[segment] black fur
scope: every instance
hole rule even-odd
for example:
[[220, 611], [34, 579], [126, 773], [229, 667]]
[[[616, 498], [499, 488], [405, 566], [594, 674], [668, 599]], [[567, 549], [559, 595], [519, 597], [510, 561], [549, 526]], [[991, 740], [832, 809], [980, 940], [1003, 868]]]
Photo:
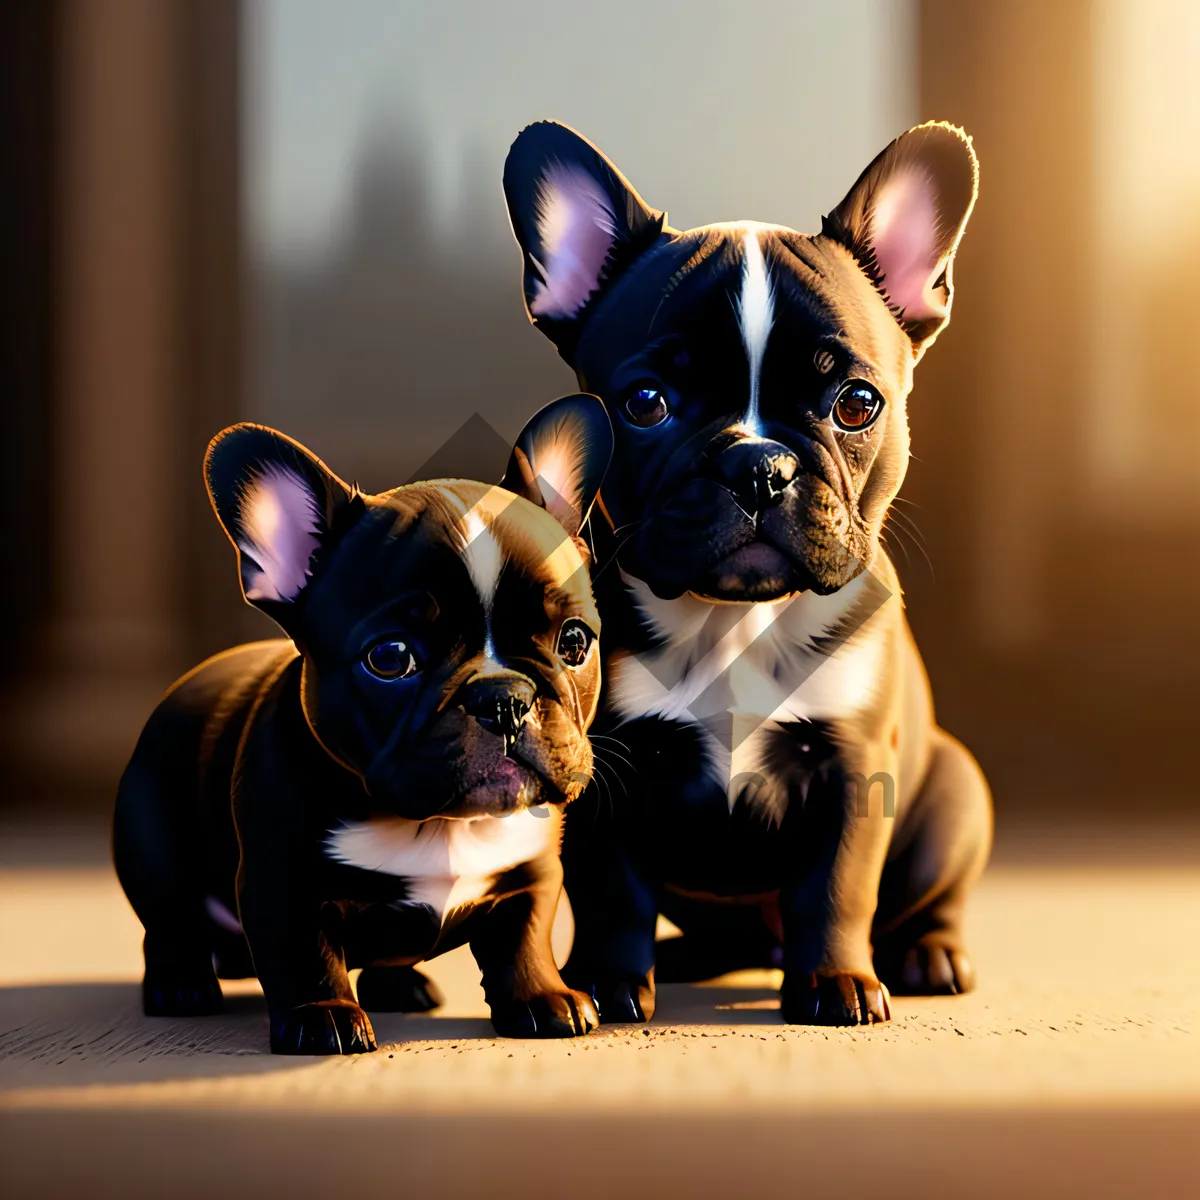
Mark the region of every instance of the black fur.
[[[954, 127], [935, 123], [912, 130], [879, 154], [813, 237], [777, 225], [671, 229], [592, 145], [561, 125], [540, 122], [519, 135], [504, 174], [513, 227], [523, 251], [529, 313], [613, 418], [617, 449], [602, 491], [595, 579], [605, 626], [605, 694], [594, 738], [603, 783], [569, 814], [563, 862], [578, 933], [566, 977], [596, 995], [603, 1020], [641, 1020], [653, 1013], [656, 915], [663, 911], [681, 926], [685, 937], [660, 949], [658, 963], [672, 978], [697, 978], [740, 966], [783, 966], [783, 1015], [791, 1021], [845, 1023], [887, 1019], [887, 989], [953, 991], [972, 987], [973, 973], [961, 945], [960, 908], [989, 851], [991, 810], [986, 784], [967, 751], [934, 724], [927, 682], [903, 614], [898, 581], [878, 539], [909, 459], [906, 405], [914, 366], [950, 317], [953, 255], [974, 202], [976, 166], [969, 140]], [[767, 603], [777, 633], [792, 614], [802, 631], [761, 668], [768, 702], [748, 715], [764, 725], [754, 770], [721, 783], [714, 779], [712, 748], [743, 745], [739, 706], [720, 692], [728, 671], [682, 712], [642, 711], [628, 680], [640, 663], [656, 685], [682, 693], [704, 672], [703, 654]], [[541, 235], [546, 174], [565, 165], [592, 174], [605, 197], [600, 227], [613, 229], [611, 252], [580, 305], [547, 321], [531, 304], [556, 257]], [[738, 315], [750, 251], [747, 236], [757, 242], [773, 292], [773, 317], [752, 409], [750, 356]], [[795, 694], [816, 671], [841, 672], [860, 694], [838, 705], [812, 689], [800, 715], [771, 720], [775, 702]], [[870, 685], [857, 686], [846, 664], [859, 651], [873, 654]], [[664, 652], [693, 656], [688, 668], [666, 678]], [[875, 419], [851, 428], [856, 394]], [[909, 236], [886, 236], [889, 204]]]
[[[360, 496], [297, 443], [261, 426], [237, 426], [214, 439], [205, 468], [214, 508], [237, 548], [246, 598], [274, 616], [290, 638], [244, 646], [207, 661], [177, 683], [150, 718], [121, 782], [115, 815], [114, 854], [120, 880], [146, 931], [144, 1004], [150, 1015], [195, 1015], [220, 1009], [218, 977], [258, 974], [269, 1005], [271, 1050], [280, 1053], [352, 1053], [376, 1048], [365, 1007], [420, 1012], [439, 998], [413, 964], [468, 941], [480, 964], [495, 1026], [501, 1034], [563, 1036], [584, 1033], [597, 1023], [590, 999], [564, 986], [550, 954], [549, 935], [562, 878], [558, 852], [563, 806], [584, 788], [592, 767], [586, 732], [597, 707], [599, 654], [569, 662], [559, 651], [562, 629], [582, 622], [577, 648], [600, 631], [578, 535], [612, 451], [607, 419], [595, 398], [579, 395], [548, 405], [523, 432], [507, 476], [512, 491], [454, 479], [411, 485], [380, 496]], [[484, 872], [484, 884], [443, 913], [421, 887], [449, 862], [407, 876], [340, 850], [339, 830], [375, 817], [421, 842], [470, 829], [504, 837], [507, 820], [533, 822], [528, 852]], [[505, 561], [488, 605], [466, 564], [464, 512], [480, 509]], [[575, 468], [562, 492], [543, 492], [539, 468], [547, 460]], [[280, 483], [283, 502], [263, 498], [263, 481]], [[359, 1006], [346, 972], [362, 965]]]

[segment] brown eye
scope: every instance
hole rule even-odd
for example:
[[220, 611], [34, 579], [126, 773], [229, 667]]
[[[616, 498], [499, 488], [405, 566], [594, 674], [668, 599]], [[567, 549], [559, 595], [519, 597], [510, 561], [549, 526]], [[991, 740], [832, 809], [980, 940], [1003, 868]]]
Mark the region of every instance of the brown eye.
[[363, 661], [368, 672], [377, 678], [387, 681], [393, 681], [407, 678], [417, 673], [419, 669], [415, 656], [404, 641], [391, 640], [377, 644], [369, 650]]
[[624, 412], [630, 423], [641, 428], [649, 428], [662, 423], [670, 415], [665, 396], [660, 388], [649, 383], [639, 385], [632, 390], [624, 404]]
[[583, 622], [577, 619], [573, 619], [565, 623], [559, 635], [557, 649], [558, 655], [568, 667], [577, 668], [586, 661], [595, 638], [593, 631]]
[[852, 381], [843, 387], [834, 404], [832, 414], [834, 422], [840, 429], [850, 432], [860, 432], [870, 426], [878, 417], [883, 408], [883, 399], [873, 387], [860, 381]]

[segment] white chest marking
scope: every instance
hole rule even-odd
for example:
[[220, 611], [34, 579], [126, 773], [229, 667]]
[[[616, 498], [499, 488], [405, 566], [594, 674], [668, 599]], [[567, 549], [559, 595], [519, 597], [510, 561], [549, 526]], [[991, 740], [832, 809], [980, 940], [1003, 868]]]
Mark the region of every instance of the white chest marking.
[[[611, 703], [624, 720], [656, 716], [689, 723], [701, 729], [710, 776], [727, 788], [731, 806], [750, 776], [765, 777], [764, 753], [769, 736], [785, 722], [851, 717], [867, 707], [876, 694], [885, 646], [875, 624], [829, 652], [818, 650], [813, 641], [835, 629], [870, 577], [865, 573], [836, 594], [824, 597], [809, 593], [775, 602], [743, 605], [713, 604], [688, 595], [670, 600], [658, 599], [642, 581], [624, 577], [635, 603], [666, 644], [659, 649], [614, 660], [608, 673]], [[774, 809], [768, 779], [757, 790], [763, 803]]]
[[436, 818], [419, 822], [396, 817], [380, 817], [361, 822], [348, 822], [330, 832], [325, 845], [327, 856], [341, 864], [406, 878], [409, 886], [408, 902], [429, 905], [442, 917], [458, 906], [485, 896], [496, 876], [544, 853], [552, 844], [558, 825], [544, 805], [502, 817], [483, 817], [459, 820]]

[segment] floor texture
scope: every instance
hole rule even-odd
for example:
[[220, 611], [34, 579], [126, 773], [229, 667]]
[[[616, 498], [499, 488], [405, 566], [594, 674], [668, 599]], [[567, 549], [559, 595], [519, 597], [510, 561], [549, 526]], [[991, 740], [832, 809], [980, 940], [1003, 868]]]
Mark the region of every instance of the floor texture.
[[492, 1038], [473, 961], [460, 951], [430, 965], [449, 1001], [436, 1016], [377, 1018], [378, 1054], [344, 1059], [287, 1059], [266, 1054], [265, 1008], [254, 985], [232, 985], [225, 1015], [191, 1022], [145, 1019], [139, 1013], [140, 929], [106, 864], [94, 829], [0, 824], [0, 1160], [6, 1196], [326, 1196], [342, 1188], [357, 1195], [500, 1196], [797, 1196], [815, 1189], [903, 1196], [1200, 1194], [1200, 830], [1040, 829], [1006, 833], [971, 908], [971, 946], [982, 988], [966, 998], [894, 1000], [892, 1024], [859, 1030], [823, 1030], [780, 1025], [771, 973], [734, 975], [708, 986], [663, 988], [658, 1016], [650, 1027], [611, 1027], [574, 1042], [513, 1042]]

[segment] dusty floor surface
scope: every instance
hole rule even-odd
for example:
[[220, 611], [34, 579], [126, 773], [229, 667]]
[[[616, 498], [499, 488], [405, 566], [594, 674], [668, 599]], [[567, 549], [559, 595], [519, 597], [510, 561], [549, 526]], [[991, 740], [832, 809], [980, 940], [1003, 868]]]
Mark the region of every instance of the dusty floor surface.
[[430, 966], [449, 1002], [435, 1017], [379, 1016], [379, 1053], [350, 1059], [287, 1059], [268, 1055], [264, 1002], [253, 985], [231, 985], [225, 1016], [188, 1022], [145, 1019], [139, 1013], [140, 928], [119, 891], [94, 832], [0, 825], [0, 1159], [5, 1195], [325, 1196], [343, 1188], [358, 1195], [535, 1196], [795, 1196], [819, 1188], [839, 1195], [867, 1186], [878, 1195], [1089, 1195], [1200, 1194], [1200, 836], [1196, 828], [1080, 836], [1068, 828], [1005, 836], [971, 910], [971, 946], [982, 990], [961, 999], [895, 999], [891, 1025], [855, 1031], [781, 1026], [770, 974], [732, 976], [706, 987], [665, 987], [651, 1027], [611, 1027], [574, 1042], [512, 1042], [492, 1038], [472, 959], [459, 951]]

